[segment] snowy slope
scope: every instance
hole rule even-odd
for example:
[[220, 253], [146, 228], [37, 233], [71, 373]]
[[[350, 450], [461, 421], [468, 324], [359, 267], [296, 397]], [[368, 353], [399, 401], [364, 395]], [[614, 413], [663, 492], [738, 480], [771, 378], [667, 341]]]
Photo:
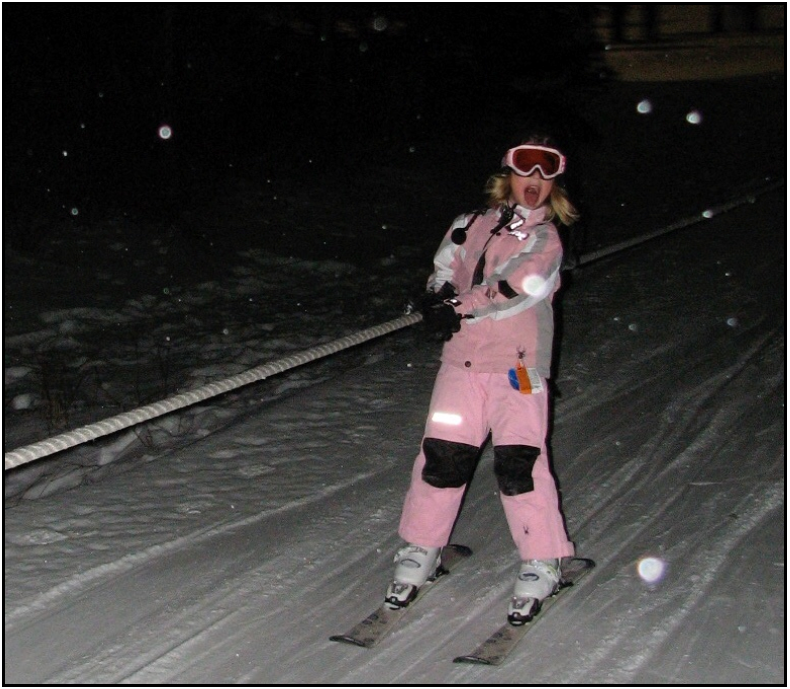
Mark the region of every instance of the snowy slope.
[[[563, 296], [563, 324], [552, 447], [570, 534], [580, 553], [599, 562], [594, 574], [545, 617], [506, 665], [496, 669], [453, 665], [449, 660], [478, 643], [502, 618], [516, 562], [492, 479], [490, 450], [485, 452], [453, 537], [476, 550], [473, 559], [426, 598], [406, 626], [373, 652], [334, 644], [327, 639], [366, 614], [382, 595], [398, 540], [395, 530], [437, 363], [438, 346], [421, 341], [417, 328], [395, 335], [365, 352], [366, 365], [336, 370], [321, 383], [278, 399], [252, 391], [229, 401], [234, 413], [223, 416], [221, 400], [193, 416], [223, 418], [168, 452], [147, 454], [98, 482], [5, 509], [5, 681], [11, 683], [766, 683], [784, 680], [785, 521], [784, 396], [785, 325], [783, 192], [701, 225], [575, 272]], [[647, 556], [666, 569], [654, 582], [640, 577], [638, 566]]]

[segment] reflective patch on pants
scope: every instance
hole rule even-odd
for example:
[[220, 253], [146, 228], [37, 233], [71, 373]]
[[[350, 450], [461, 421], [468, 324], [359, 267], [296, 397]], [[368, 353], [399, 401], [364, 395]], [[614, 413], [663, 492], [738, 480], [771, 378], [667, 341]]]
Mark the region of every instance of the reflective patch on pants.
[[494, 447], [494, 470], [502, 495], [513, 496], [533, 491], [534, 487], [532, 476], [533, 468], [541, 450], [536, 447], [524, 445], [504, 445]]
[[429, 437], [423, 440], [423, 451], [425, 458], [425, 465], [422, 471], [422, 479], [430, 485], [439, 488], [457, 488], [466, 484], [472, 478], [480, 450], [476, 446]]

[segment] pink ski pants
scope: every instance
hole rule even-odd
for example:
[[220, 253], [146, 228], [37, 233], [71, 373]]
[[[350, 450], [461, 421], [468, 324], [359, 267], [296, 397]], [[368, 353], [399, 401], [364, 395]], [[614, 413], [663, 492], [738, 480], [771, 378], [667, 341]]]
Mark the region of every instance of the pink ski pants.
[[[511, 496], [499, 493], [511, 534], [522, 560], [557, 558], [574, 555], [574, 546], [568, 539], [559, 505], [558, 495], [546, 450], [546, 438], [548, 430], [548, 393], [522, 394], [511, 387], [506, 374], [469, 372], [451, 365], [443, 364], [438, 373], [432, 396], [424, 437], [432, 438], [481, 447], [491, 432], [494, 445], [527, 445], [541, 449], [532, 472], [534, 490]], [[436, 488], [422, 479], [425, 456], [422, 446], [413, 467], [410, 487], [406, 495], [398, 534], [407, 542], [427, 547], [439, 547], [447, 545], [466, 487]]]

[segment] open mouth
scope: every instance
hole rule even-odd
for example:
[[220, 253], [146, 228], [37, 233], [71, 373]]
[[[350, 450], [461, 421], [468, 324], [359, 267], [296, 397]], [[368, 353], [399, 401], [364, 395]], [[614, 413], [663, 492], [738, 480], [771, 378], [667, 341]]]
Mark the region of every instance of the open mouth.
[[531, 185], [526, 187], [524, 191], [524, 196], [527, 206], [532, 207], [536, 206], [540, 197], [540, 188], [536, 185]]

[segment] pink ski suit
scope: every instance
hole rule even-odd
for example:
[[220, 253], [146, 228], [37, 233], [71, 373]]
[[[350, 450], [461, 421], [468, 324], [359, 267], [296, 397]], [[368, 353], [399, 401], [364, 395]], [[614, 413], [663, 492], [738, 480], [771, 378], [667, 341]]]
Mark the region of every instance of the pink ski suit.
[[[573, 544], [568, 540], [546, 449], [548, 426], [547, 378], [550, 374], [554, 321], [551, 301], [559, 285], [562, 247], [555, 225], [545, 221], [545, 208], [532, 210], [516, 205], [512, 219], [500, 209], [492, 209], [479, 216], [462, 215], [453, 222], [434, 258], [435, 270], [428, 282], [429, 290], [437, 291], [449, 283], [457, 293], [455, 308], [463, 317], [460, 330], [444, 345], [420, 452], [416, 458], [398, 532], [405, 541], [429, 548], [447, 545], [468, 482], [472, 476], [481, 448], [491, 432], [494, 449], [494, 468], [509, 529], [522, 560], [558, 558], [574, 554]], [[529, 375], [532, 393], [524, 394], [511, 384], [508, 372], [521, 362]]]

